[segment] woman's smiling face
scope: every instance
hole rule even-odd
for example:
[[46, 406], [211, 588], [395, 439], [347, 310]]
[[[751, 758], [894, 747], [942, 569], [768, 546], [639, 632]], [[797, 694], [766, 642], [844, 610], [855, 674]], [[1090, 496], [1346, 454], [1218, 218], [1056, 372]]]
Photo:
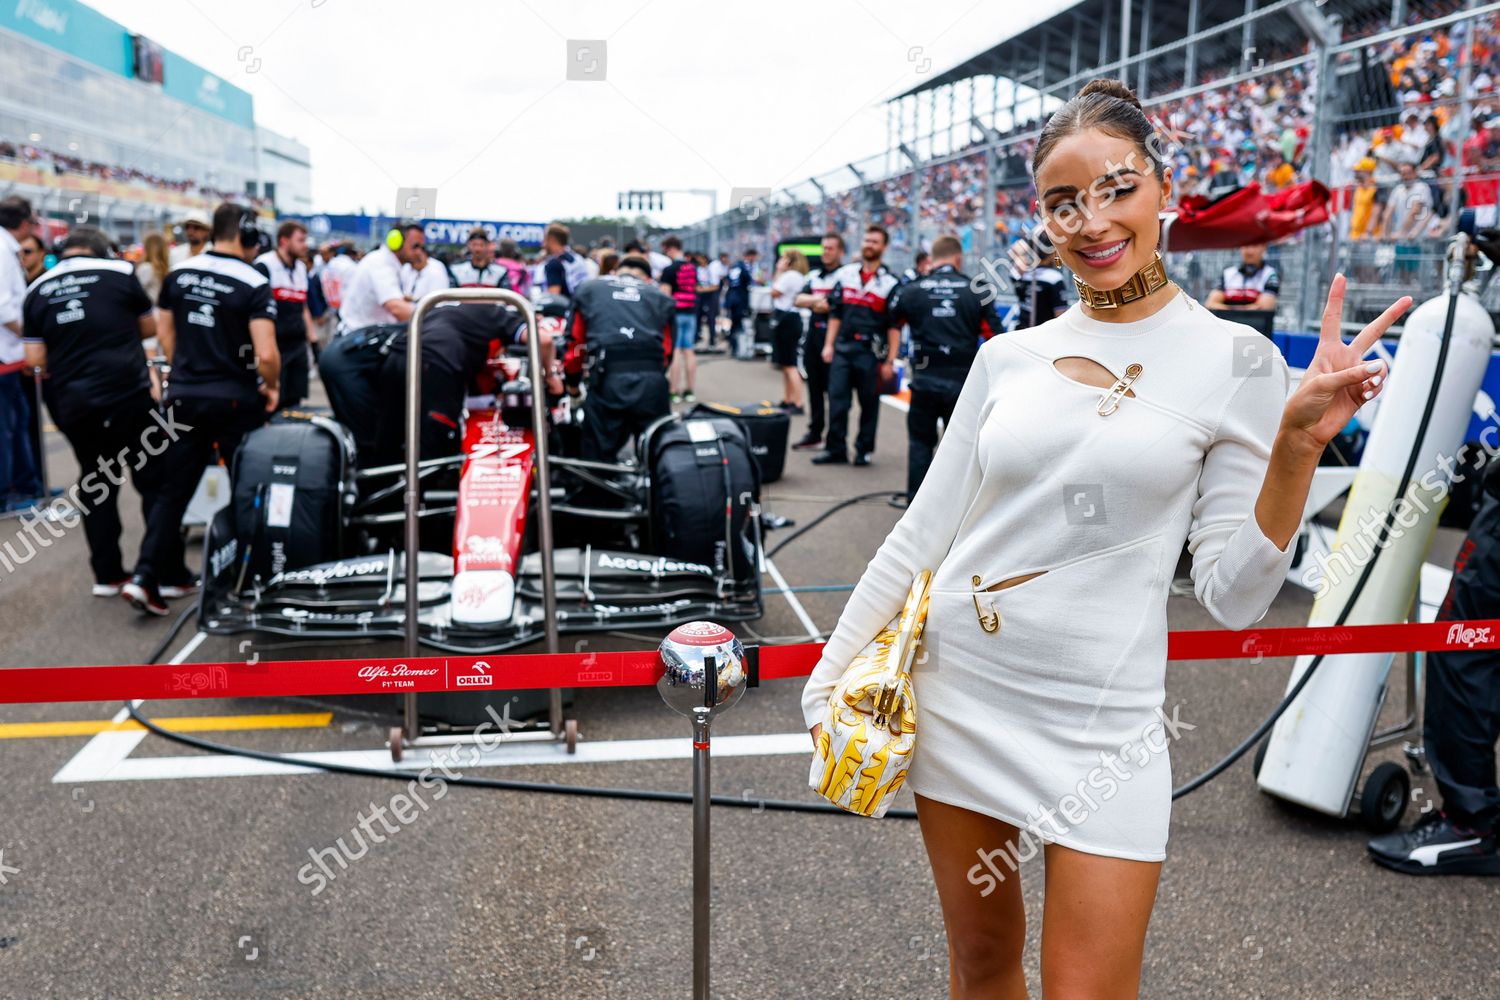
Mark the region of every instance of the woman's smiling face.
[[1159, 213], [1170, 196], [1170, 173], [1158, 180], [1151, 160], [1135, 142], [1092, 128], [1062, 137], [1050, 151], [1035, 176], [1041, 220], [1063, 262], [1091, 287], [1107, 290], [1117, 288], [1152, 260], [1160, 239]]

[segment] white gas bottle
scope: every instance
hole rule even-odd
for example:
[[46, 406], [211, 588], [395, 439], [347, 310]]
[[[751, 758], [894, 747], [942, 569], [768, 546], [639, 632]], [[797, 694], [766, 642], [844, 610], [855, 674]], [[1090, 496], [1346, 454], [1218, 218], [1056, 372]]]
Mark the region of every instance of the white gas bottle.
[[[1433, 380], [1449, 302], [1447, 292], [1417, 307], [1406, 320], [1395, 357], [1330, 553], [1304, 568], [1304, 581], [1317, 591], [1308, 626], [1333, 626], [1375, 550], [1390, 505], [1403, 490], [1399, 479], [1415, 445], [1418, 457], [1395, 520], [1370, 576], [1345, 624], [1385, 624], [1405, 621], [1430, 544], [1451, 487], [1451, 477], [1491, 354], [1495, 332], [1491, 317], [1472, 295], [1459, 295], [1449, 350], [1430, 422], [1419, 446], [1414, 440]], [[1328, 655], [1307, 685], [1271, 730], [1257, 780], [1261, 790], [1334, 816], [1346, 815], [1378, 716], [1392, 653]], [[1286, 686], [1288, 691], [1302, 676], [1315, 657], [1298, 657]]]

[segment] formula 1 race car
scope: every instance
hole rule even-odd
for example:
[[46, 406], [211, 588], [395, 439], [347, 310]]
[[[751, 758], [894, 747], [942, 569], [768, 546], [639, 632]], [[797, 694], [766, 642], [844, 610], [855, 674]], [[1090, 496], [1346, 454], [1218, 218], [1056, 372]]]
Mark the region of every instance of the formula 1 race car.
[[[618, 465], [568, 457], [576, 415], [566, 396], [548, 410], [557, 624], [561, 633], [675, 625], [704, 617], [721, 622], [755, 620], [762, 615], [759, 472], [743, 430], [732, 419], [665, 416], [649, 426]], [[328, 414], [286, 412], [247, 436], [232, 463], [232, 502], [215, 516], [205, 538], [200, 628], [217, 635], [256, 631], [311, 638], [404, 635], [405, 576], [402, 535], [405, 465], [359, 469], [353, 435]], [[490, 360], [494, 391], [469, 397], [461, 425], [461, 453], [420, 462], [419, 635], [427, 646], [461, 653], [496, 652], [544, 637], [541, 542], [533, 514], [539, 489], [529, 376], [522, 345], [498, 349]], [[561, 323], [549, 317], [541, 323], [543, 335], [559, 335]]]

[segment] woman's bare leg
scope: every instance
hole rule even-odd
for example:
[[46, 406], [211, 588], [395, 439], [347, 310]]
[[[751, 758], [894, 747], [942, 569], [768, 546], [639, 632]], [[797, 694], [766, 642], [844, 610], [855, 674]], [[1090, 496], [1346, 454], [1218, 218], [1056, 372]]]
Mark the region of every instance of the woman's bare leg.
[[[1019, 869], [1020, 860], [1038, 852], [1039, 842], [1022, 838], [1015, 826], [980, 813], [916, 795], [916, 804], [921, 830], [938, 889], [948, 941], [951, 1000], [1028, 1000], [1022, 957], [1025, 941], [1025, 916]], [[983, 851], [990, 861], [987, 866], [978, 852]]]
[[1138, 861], [1085, 853], [1055, 843], [1045, 847], [1045, 896], [1041, 945], [1043, 994], [1046, 1000], [1134, 1000], [1138, 997], [1146, 933], [1157, 890], [1162, 863]]

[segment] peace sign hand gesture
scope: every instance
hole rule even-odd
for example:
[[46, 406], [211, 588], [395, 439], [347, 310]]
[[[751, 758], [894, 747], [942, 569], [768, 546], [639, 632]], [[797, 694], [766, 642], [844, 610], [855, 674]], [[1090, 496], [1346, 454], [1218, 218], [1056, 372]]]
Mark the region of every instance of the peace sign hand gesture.
[[1283, 414], [1282, 429], [1305, 434], [1320, 450], [1346, 426], [1357, 410], [1381, 391], [1386, 383], [1387, 367], [1383, 360], [1361, 361], [1364, 356], [1380, 337], [1412, 304], [1411, 296], [1402, 296], [1366, 327], [1349, 343], [1343, 342], [1341, 328], [1346, 281], [1341, 272], [1332, 279], [1322, 322], [1318, 347], [1297, 388], [1288, 400]]

